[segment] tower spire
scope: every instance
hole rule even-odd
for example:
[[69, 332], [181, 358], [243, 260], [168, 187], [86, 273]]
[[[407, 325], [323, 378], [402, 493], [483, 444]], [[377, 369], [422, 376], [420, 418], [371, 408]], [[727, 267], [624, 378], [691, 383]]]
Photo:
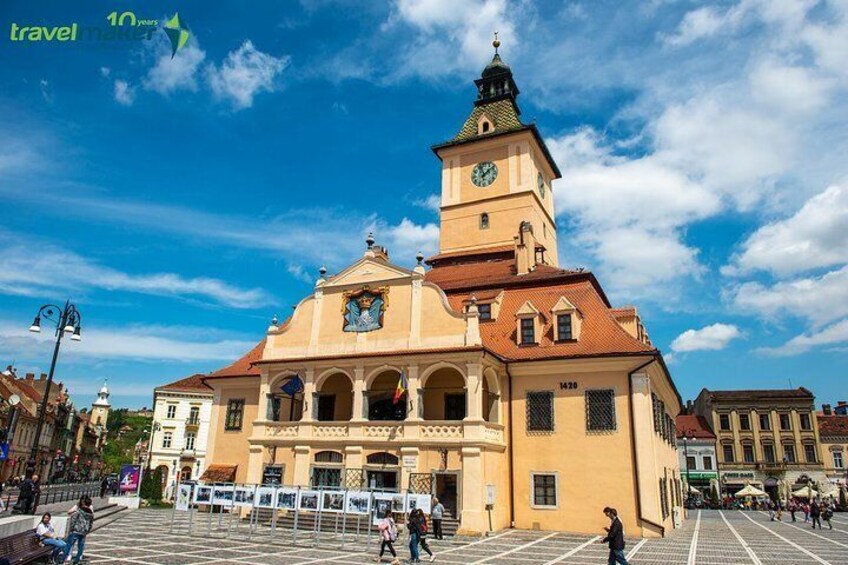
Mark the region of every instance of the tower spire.
[[492, 43], [492, 44], [495, 49], [495, 54], [497, 55], [498, 53], [498, 49], [501, 44], [500, 40], [498, 38], [498, 33], [496, 30], [494, 33], [494, 39]]

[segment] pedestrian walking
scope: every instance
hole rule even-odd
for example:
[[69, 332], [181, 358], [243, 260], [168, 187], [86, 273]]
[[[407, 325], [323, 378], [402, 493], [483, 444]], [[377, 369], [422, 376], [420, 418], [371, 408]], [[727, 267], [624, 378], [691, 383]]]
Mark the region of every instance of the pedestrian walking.
[[603, 511], [610, 521], [610, 527], [604, 529], [607, 533], [606, 537], [601, 540], [601, 543], [607, 543], [609, 548], [608, 565], [629, 565], [624, 553], [625, 543], [624, 539], [623, 526], [619, 518], [615, 508], [605, 507]]
[[775, 521], [775, 514], [776, 516], [775, 506], [773, 502], [769, 501], [768, 506], [768, 511], [770, 519], [770, 521]]
[[796, 518], [795, 514], [797, 510], [797, 505], [794, 499], [789, 501], [788, 509], [790, 513], [792, 522], [796, 522]]
[[377, 562], [382, 562], [385, 550], [388, 549], [393, 559], [391, 562], [392, 565], [399, 565], [400, 562], [393, 544], [398, 539], [398, 531], [397, 526], [391, 515], [391, 509], [387, 509], [382, 519], [378, 525], [378, 529], [380, 533], [381, 545], [379, 555], [375, 560]]
[[433, 526], [434, 539], [443, 540], [442, 522], [445, 510], [444, 505], [438, 500], [440, 499], [433, 497], [433, 506], [431, 512], [431, 519]]
[[778, 521], [782, 521], [783, 509], [783, 505], [782, 501], [778, 500], [775, 504], [776, 504], [776, 517]]
[[59, 539], [55, 532], [53, 525], [51, 523], [52, 517], [50, 513], [45, 513], [42, 517], [41, 521], [36, 528], [36, 534], [41, 544], [52, 548], [51, 559], [51, 563], [60, 564], [63, 562], [66, 545], [65, 541]]
[[85, 546], [86, 537], [93, 527], [94, 517], [91, 498], [87, 495], [84, 495], [75, 506], [69, 510], [70, 518], [68, 522], [68, 533], [67, 542], [64, 551], [63, 560], [66, 560], [70, 555], [75, 542], [77, 545], [77, 551], [72, 563], [77, 564], [81, 562]]
[[809, 522], [810, 520], [810, 506], [811, 505], [806, 502], [805, 501], [802, 505], [802, 510], [804, 514], [804, 522], [805, 524]]
[[833, 529], [832, 525], [831, 520], [833, 516], [833, 508], [829, 505], [824, 508], [822, 512], [822, 517], [828, 525], [830, 530]]
[[38, 475], [33, 475], [32, 478], [25, 478], [20, 484], [18, 496], [18, 500], [14, 508], [17, 513], [24, 514], [32, 514], [35, 510], [35, 503], [36, 492], [40, 493], [40, 489], [37, 484], [39, 478]]
[[104, 477], [101, 482], [100, 487], [100, 498], [104, 498], [109, 486], [109, 482], [108, 477]]
[[821, 510], [818, 504], [812, 501], [809, 508], [809, 515], [812, 521], [812, 529], [815, 529], [817, 523], [820, 529], [822, 529], [820, 518], [821, 514]]
[[429, 561], [432, 562], [435, 560], [435, 556], [428, 544], [426, 540], [426, 535], [428, 531], [427, 520], [423, 510], [417, 508], [410, 513], [410, 532], [412, 532], [414, 528], [417, 533], [419, 546], [429, 555]]

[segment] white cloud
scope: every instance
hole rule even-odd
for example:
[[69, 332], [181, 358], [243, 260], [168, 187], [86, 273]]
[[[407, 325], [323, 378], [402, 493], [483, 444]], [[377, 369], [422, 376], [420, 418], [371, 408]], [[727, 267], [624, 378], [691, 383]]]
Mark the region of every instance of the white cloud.
[[769, 347], [760, 348], [756, 351], [763, 354], [775, 356], [789, 356], [801, 354], [816, 348], [827, 346], [832, 346], [844, 344], [848, 344], [848, 318], [825, 328], [818, 332], [799, 335], [791, 339], [782, 345], [777, 347]]
[[129, 85], [128, 81], [120, 80], [116, 80], [114, 83], [114, 96], [116, 101], [120, 104], [126, 106], [130, 106], [133, 104], [135, 97], [135, 89]]
[[838, 270], [826, 273], [822, 276], [783, 281], [767, 286], [758, 282], [745, 282], [729, 292], [732, 304], [743, 311], [772, 319], [782, 315], [800, 318], [808, 320], [817, 327], [848, 315], [848, 265]]
[[841, 186], [833, 186], [809, 199], [797, 213], [786, 219], [773, 222], [761, 227], [744, 241], [741, 252], [733, 258], [730, 265], [723, 270], [727, 274], [744, 274], [762, 270], [778, 276], [786, 276], [812, 269], [848, 263], [848, 188]]
[[698, 329], [690, 329], [682, 333], [671, 343], [671, 350], [678, 353], [707, 350], [712, 351], [724, 349], [733, 340], [742, 336], [742, 333], [737, 326], [728, 324], [717, 323]]
[[426, 257], [434, 254], [438, 247], [439, 235], [439, 228], [436, 224], [430, 223], [422, 225], [417, 224], [404, 217], [398, 225], [388, 225], [377, 229], [377, 233], [381, 235], [378, 239], [388, 242], [392, 260], [402, 264], [409, 264], [414, 263], [415, 257], [420, 250]]
[[432, 212], [439, 213], [441, 205], [441, 197], [437, 194], [432, 194], [422, 199], [416, 199], [413, 204], [421, 208], [428, 210]]
[[[123, 327], [101, 327], [90, 321], [82, 328], [82, 340], [78, 342], [69, 341], [63, 347], [62, 354], [63, 362], [71, 362], [91, 360], [128, 359], [143, 361], [162, 361], [166, 360], [187, 362], [206, 361], [218, 361], [229, 362], [241, 356], [256, 344], [255, 340], [236, 339], [232, 337], [221, 339], [205, 338], [198, 333], [199, 328]], [[25, 361], [32, 361], [49, 358], [55, 339], [46, 331], [36, 334], [28, 333], [28, 328], [10, 320], [0, 320], [0, 357]], [[178, 335], [187, 335], [183, 339]]]
[[[35, 246], [19, 242], [6, 242], [0, 253], [0, 293], [28, 296], [39, 296], [54, 294], [56, 290], [69, 290], [84, 291], [95, 288], [111, 291], [121, 291], [154, 295], [204, 299], [235, 308], [253, 308], [273, 302], [273, 297], [260, 288], [243, 289], [213, 278], [205, 277], [186, 278], [174, 273], [132, 274], [101, 265], [72, 252], [43, 244]], [[63, 269], [56, 269], [56, 265], [62, 265]]]
[[247, 40], [236, 50], [230, 52], [220, 66], [211, 65], [207, 67], [207, 77], [211, 88], [216, 97], [230, 101], [235, 109], [242, 109], [251, 107], [256, 94], [260, 92], [272, 92], [275, 87], [275, 81], [277, 77], [289, 63], [289, 56], [275, 57], [257, 50], [251, 41]]
[[416, 33], [403, 41], [405, 47], [393, 53], [391, 74], [396, 78], [415, 76], [427, 78], [438, 78], [460, 72], [477, 71], [491, 59], [493, 32], [497, 30], [507, 52], [516, 51], [520, 42], [517, 32], [516, 21], [531, 9], [526, 1], [510, 5], [504, 0], [464, 0], [460, 3], [453, 0], [396, 0], [390, 20], [384, 25], [384, 31], [395, 29], [401, 26], [412, 28]]
[[149, 70], [143, 82], [145, 88], [166, 96], [180, 90], [196, 91], [198, 87], [197, 74], [200, 67], [206, 57], [206, 53], [195, 44], [191, 42], [181, 49], [171, 58], [170, 49], [160, 45], [156, 47], [157, 51], [156, 63]]
[[100, 66], [100, 73], [102, 77], [107, 78], [110, 76], [111, 70], [109, 67], [102, 66], [101, 68]]

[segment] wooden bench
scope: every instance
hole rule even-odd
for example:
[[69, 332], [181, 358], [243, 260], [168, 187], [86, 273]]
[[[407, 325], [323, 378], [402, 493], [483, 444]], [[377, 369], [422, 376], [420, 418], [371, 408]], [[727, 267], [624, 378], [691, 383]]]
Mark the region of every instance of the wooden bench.
[[48, 546], [44, 546], [39, 542], [34, 529], [0, 539], [0, 556], [7, 558], [12, 565], [16, 565], [43, 561], [48, 562], [54, 548]]

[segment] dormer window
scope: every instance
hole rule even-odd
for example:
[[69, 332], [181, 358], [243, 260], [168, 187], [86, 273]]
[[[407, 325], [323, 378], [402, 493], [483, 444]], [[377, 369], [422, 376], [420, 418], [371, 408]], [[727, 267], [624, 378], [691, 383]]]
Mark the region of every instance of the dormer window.
[[488, 320], [492, 319], [492, 303], [482, 303], [478, 304], [478, 308], [479, 318], [481, 321]]
[[565, 313], [563, 314], [558, 314], [556, 318], [557, 322], [557, 341], [565, 341], [573, 339], [572, 334], [573, 325], [572, 320], [572, 313]]
[[516, 313], [517, 323], [516, 332], [517, 330], [517, 343], [522, 346], [538, 344], [542, 333], [541, 313], [533, 305], [530, 301], [526, 301]]
[[536, 343], [535, 332], [535, 326], [534, 319], [530, 318], [525, 318], [520, 320], [521, 337], [520, 335], [521, 345], [528, 345]]
[[478, 135], [490, 133], [494, 132], [494, 124], [492, 120], [485, 114], [481, 114], [478, 120]]
[[488, 213], [482, 213], [480, 216], [480, 229], [488, 229], [489, 227], [489, 217]]
[[552, 309], [551, 312], [556, 322], [555, 329], [556, 334], [555, 337], [555, 342], [568, 342], [578, 340], [582, 324], [582, 317], [576, 307], [563, 296], [558, 301]]

